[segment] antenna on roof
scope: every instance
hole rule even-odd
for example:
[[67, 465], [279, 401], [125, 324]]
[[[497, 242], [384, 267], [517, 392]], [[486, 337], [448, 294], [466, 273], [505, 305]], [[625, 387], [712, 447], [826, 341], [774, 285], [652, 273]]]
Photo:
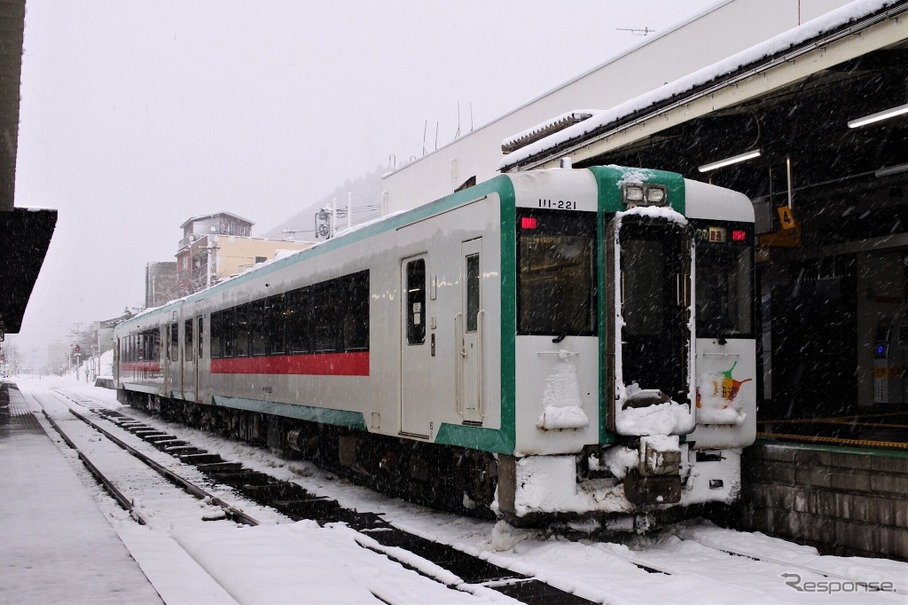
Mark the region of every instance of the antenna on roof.
[[639, 36], [645, 36], [651, 33], [655, 33], [656, 30], [651, 29], [646, 26], [643, 28], [616, 28], [616, 31], [625, 31], [630, 32], [634, 35]]
[[455, 134], [455, 140], [461, 137], [461, 124], [460, 107], [460, 103], [458, 99], [457, 104], [457, 130]]

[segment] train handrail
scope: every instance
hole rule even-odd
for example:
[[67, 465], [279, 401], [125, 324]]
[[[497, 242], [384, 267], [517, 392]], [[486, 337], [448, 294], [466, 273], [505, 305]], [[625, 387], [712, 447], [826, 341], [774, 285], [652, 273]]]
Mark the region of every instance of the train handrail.
[[459, 354], [454, 354], [455, 366], [455, 407], [458, 414], [463, 418], [463, 359], [465, 354], [465, 350], [463, 334], [463, 313], [459, 312], [454, 317], [455, 342], [459, 349]]
[[477, 311], [477, 406], [477, 412], [481, 420], [485, 418], [483, 393], [484, 373], [483, 369], [484, 365], [484, 331], [483, 329], [486, 312], [483, 308]]

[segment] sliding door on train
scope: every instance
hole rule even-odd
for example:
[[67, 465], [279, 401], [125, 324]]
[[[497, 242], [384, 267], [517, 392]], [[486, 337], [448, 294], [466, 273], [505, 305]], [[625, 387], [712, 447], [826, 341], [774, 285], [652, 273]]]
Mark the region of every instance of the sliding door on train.
[[456, 319], [456, 330], [459, 347], [457, 366], [458, 407], [463, 419], [463, 423], [477, 426], [483, 423], [483, 379], [482, 375], [484, 346], [483, 339], [484, 318], [485, 314], [482, 305], [481, 278], [481, 238], [462, 242], [461, 267], [462, 301], [461, 310]]
[[405, 259], [401, 262], [401, 292], [402, 310], [400, 391], [401, 395], [401, 433], [407, 435], [428, 438], [429, 434], [431, 391], [431, 370], [430, 363], [433, 352], [434, 344], [428, 341], [427, 318], [427, 275], [425, 254]]

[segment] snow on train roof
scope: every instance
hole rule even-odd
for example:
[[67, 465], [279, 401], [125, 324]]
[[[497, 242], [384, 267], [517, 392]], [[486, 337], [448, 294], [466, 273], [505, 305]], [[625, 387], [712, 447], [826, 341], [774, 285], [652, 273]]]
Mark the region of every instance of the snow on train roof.
[[[895, 4], [897, 0], [857, 0], [754, 46], [654, 90], [606, 110], [592, 111], [593, 116], [503, 156], [497, 169], [505, 170], [521, 162], [559, 146], [578, 139], [639, 112], [689, 92], [696, 88], [728, 76], [743, 68], [780, 54], [796, 46]], [[521, 135], [541, 129], [541, 125], [524, 131]], [[503, 140], [503, 145], [513, 141], [519, 134]]]

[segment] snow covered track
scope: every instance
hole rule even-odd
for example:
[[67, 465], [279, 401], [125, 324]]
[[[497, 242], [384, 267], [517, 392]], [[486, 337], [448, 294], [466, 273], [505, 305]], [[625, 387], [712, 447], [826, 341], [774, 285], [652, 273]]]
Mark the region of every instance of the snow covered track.
[[[888, 560], [821, 556], [816, 550], [758, 534], [748, 534], [693, 521], [618, 543], [564, 536], [556, 531], [517, 529], [504, 523], [457, 516], [420, 507], [358, 487], [306, 462], [284, 460], [265, 450], [167, 422], [122, 408], [106, 391], [72, 385], [53, 392], [36, 381], [23, 389], [46, 406], [49, 415], [65, 429], [90, 434], [88, 446], [100, 451], [106, 438], [71, 415], [71, 407], [126, 443], [260, 522], [256, 527], [232, 522], [217, 508], [218, 522], [201, 522], [202, 510], [214, 509], [209, 502], [193, 499], [158, 477], [174, 499], [173, 506], [149, 493], [133, 500], [150, 525], [140, 527], [105, 496], [95, 498], [166, 603], [218, 602], [216, 598], [178, 596], [199, 576], [222, 593], [224, 602], [409, 603], [484, 603], [623, 604], [651, 602], [680, 603], [700, 602], [745, 604], [817, 602], [886, 604], [904, 602], [908, 564]], [[69, 448], [60, 448], [94, 492], [101, 494]], [[180, 564], [148, 560], [151, 549], [163, 552]], [[178, 501], [188, 501], [190, 513], [180, 515]], [[823, 592], [814, 600], [804, 592]], [[135, 458], [116, 447], [123, 459]]]
[[[354, 536], [355, 543], [367, 551], [374, 552], [450, 589], [471, 596], [499, 593], [513, 601], [536, 605], [586, 605], [594, 602], [443, 544], [400, 530], [373, 513], [363, 513], [343, 508], [334, 500], [312, 494], [292, 482], [279, 481], [263, 473], [244, 468], [241, 463], [224, 461], [220, 455], [210, 453], [170, 434], [96, 404], [89, 398], [56, 389], [54, 397], [68, 400], [65, 406], [70, 414], [168, 481], [205, 503], [206, 507], [218, 506], [222, 513], [205, 513], [201, 519], [208, 521], [228, 518], [250, 526], [260, 525], [258, 520], [165, 466], [114, 434], [115, 430], [125, 431], [185, 463], [192, 465], [213, 482], [230, 486], [251, 501], [274, 508], [291, 519], [313, 521], [322, 526], [339, 522], [360, 533]], [[98, 440], [84, 437], [85, 428], [64, 417], [55, 419], [46, 398], [40, 402], [48, 420], [107, 490], [130, 515], [142, 524], [154, 523], [155, 511], [150, 514], [135, 506], [135, 501], [148, 499], [136, 494], [133, 484], [137, 479], [124, 480], [111, 476], [110, 463], [103, 459], [96, 464], [85, 450], [98, 449]], [[394, 597], [393, 591], [375, 587], [369, 591], [382, 602], [394, 604], [408, 602]], [[114, 424], [110, 431], [74, 408], [72, 404], [88, 409]], [[129, 473], [136, 473], [136, 465], [129, 465]]]
[[[71, 414], [102, 434], [118, 446], [133, 456], [163, 477], [193, 496], [200, 500], [204, 500], [222, 509], [227, 517], [239, 522], [254, 526], [260, 524], [257, 520], [240, 510], [228, 504], [199, 486], [166, 468], [138, 450], [130, 446], [94, 422], [74, 410], [70, 409]], [[76, 451], [83, 462], [97, 479], [103, 484], [109, 493], [139, 522], [144, 525], [146, 521], [142, 515], [134, 508], [130, 499], [126, 498], [111, 479], [98, 469], [84, 452], [69, 438], [67, 434], [53, 418], [44, 411], [48, 420], [70, 447]], [[155, 436], [145, 435], [151, 439]]]

